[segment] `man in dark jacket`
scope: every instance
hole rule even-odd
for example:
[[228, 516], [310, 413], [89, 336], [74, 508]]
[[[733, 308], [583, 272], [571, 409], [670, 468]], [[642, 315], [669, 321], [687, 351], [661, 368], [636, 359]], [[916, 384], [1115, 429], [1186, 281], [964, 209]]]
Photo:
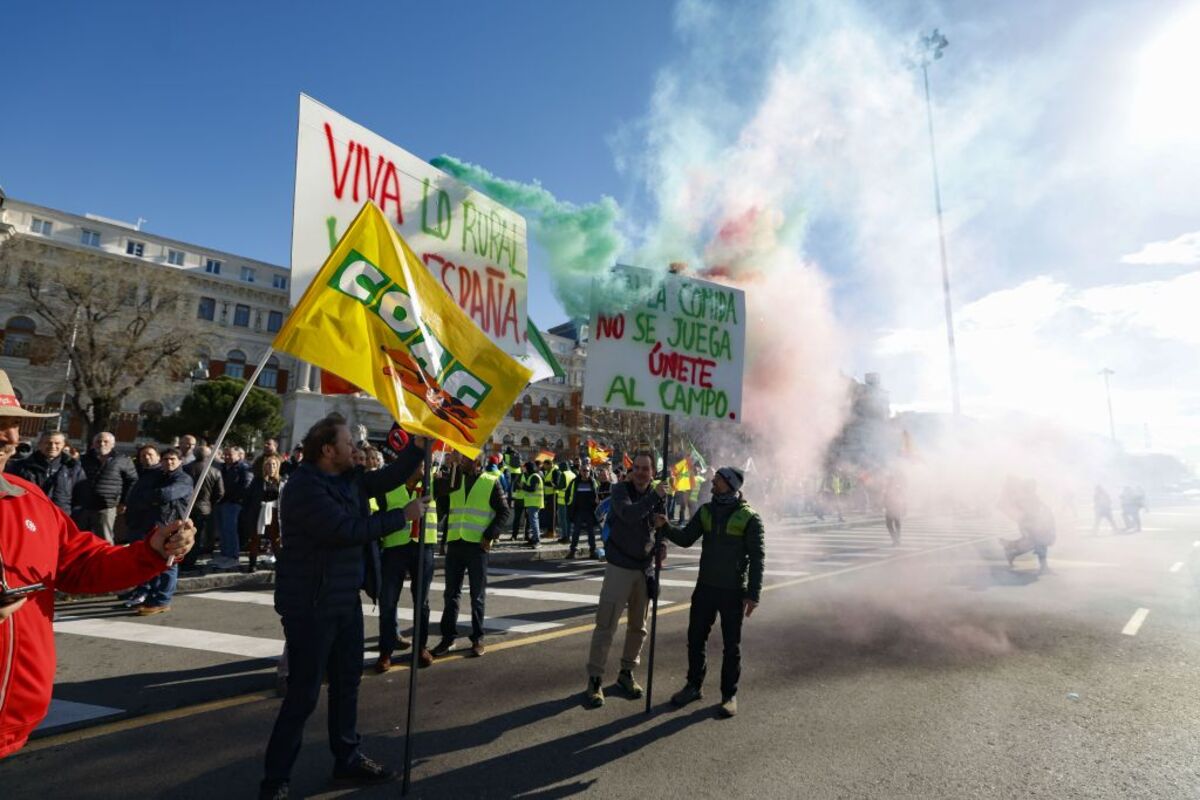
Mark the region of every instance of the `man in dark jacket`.
[[[224, 485], [219, 463], [214, 463], [205, 476], [190, 517], [196, 526], [196, 544], [188, 553], [182, 564], [182, 569], [186, 570], [193, 569], [200, 554], [211, 552], [213, 539], [211, 522], [214, 508], [222, 499], [224, 492]], [[209, 446], [198, 446], [193, 450], [194, 460], [184, 465], [183, 469], [193, 481], [193, 486], [198, 481], [211, 452]]]
[[86, 480], [81, 495], [81, 509], [79, 513], [79, 528], [88, 530], [110, 543], [114, 542], [114, 532], [116, 517], [123, 508], [126, 497], [137, 479], [137, 472], [131, 459], [115, 451], [115, 436], [109, 432], [100, 432], [94, 437], [92, 448], [80, 459]]
[[75, 513], [79, 505], [77, 495], [85, 476], [78, 462], [65, 452], [66, 438], [62, 432], [45, 432], [40, 437], [37, 449], [28, 457], [9, 465], [5, 470], [37, 485], [56, 506], [69, 516]]
[[630, 480], [614, 485], [610, 499], [609, 525], [610, 531], [606, 554], [607, 562], [599, 597], [597, 614], [589, 651], [587, 699], [593, 708], [604, 704], [604, 695], [601, 687], [609, 651], [622, 610], [628, 607], [626, 635], [617, 684], [635, 700], [644, 692], [631, 673], [639, 663], [641, 650], [647, 633], [646, 618], [649, 605], [649, 581], [652, 575], [654, 540], [651, 522], [654, 515], [665, 511], [666, 483], [653, 484], [653, 463], [650, 454], [640, 454], [635, 458]]
[[[145, 469], [128, 495], [126, 509], [126, 524], [130, 541], [139, 541], [150, 535], [156, 527], [162, 527], [172, 522], [183, 520], [193, 487], [192, 478], [182, 469], [180, 452], [174, 448], [167, 448], [162, 454], [156, 467]], [[136, 608], [138, 616], [151, 616], [169, 611], [178, 578], [179, 564], [173, 565], [146, 584], [138, 587], [126, 603], [127, 607]], [[148, 444], [139, 451], [139, 458], [155, 449]]]
[[743, 472], [735, 467], [721, 467], [712, 480], [712, 500], [701, 508], [682, 529], [670, 526], [665, 515], [655, 516], [654, 525], [663, 530], [670, 541], [687, 548], [703, 536], [699, 574], [691, 601], [688, 635], [688, 672], [686, 686], [672, 697], [672, 704], [682, 706], [702, 697], [701, 688], [706, 672], [706, 643], [716, 618], [720, 614], [723, 645], [721, 681], [722, 702], [720, 709], [721, 716], [732, 717], [737, 713], [736, 693], [740, 676], [740, 645], [742, 620], [750, 616], [759, 603], [765, 559], [763, 522], [760, 517], [743, 499], [740, 490], [744, 480]]
[[214, 558], [214, 565], [222, 569], [236, 569], [239, 565], [240, 541], [239, 533], [241, 511], [253, 479], [252, 469], [244, 459], [245, 454], [243, 448], [231, 445], [224, 450], [224, 462], [221, 469], [224, 493], [216, 508], [218, 533], [220, 542], [220, 554]]
[[303, 727], [318, 702], [323, 676], [329, 678], [328, 709], [330, 746], [335, 758], [334, 779], [356, 783], [373, 783], [394, 779], [395, 773], [361, 754], [357, 722], [357, 700], [363, 660], [363, 619], [360, 595], [368, 546], [424, 515], [424, 504], [417, 498], [404, 508], [371, 513], [367, 500], [400, 486], [419, 465], [425, 452], [414, 444], [405, 449], [390, 466], [370, 472], [354, 467], [351, 433], [343, 418], [333, 415], [316, 423], [304, 437], [304, 458], [283, 489], [280, 501], [282, 547], [276, 563], [275, 607], [284, 627], [289, 670], [287, 689], [267, 747], [260, 798], [287, 798], [289, 775], [301, 748]]

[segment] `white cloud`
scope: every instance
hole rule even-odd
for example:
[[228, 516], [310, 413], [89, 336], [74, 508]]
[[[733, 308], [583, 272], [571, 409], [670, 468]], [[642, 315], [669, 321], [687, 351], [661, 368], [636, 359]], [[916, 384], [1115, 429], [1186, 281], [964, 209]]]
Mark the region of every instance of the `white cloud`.
[[1124, 255], [1121, 259], [1121, 263], [1149, 265], [1191, 265], [1200, 264], [1200, 231], [1184, 234], [1172, 240], [1147, 243], [1139, 252]]

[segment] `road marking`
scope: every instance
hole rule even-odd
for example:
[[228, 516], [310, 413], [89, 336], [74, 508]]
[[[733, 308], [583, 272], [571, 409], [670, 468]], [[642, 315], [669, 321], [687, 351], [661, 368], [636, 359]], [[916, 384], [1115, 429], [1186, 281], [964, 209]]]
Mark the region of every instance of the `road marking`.
[[[767, 576], [774, 576], [789, 577], [804, 576], [812, 573], [806, 571], [782, 570], [764, 569], [763, 574]], [[664, 567], [664, 569], [672, 569], [680, 571], [693, 572], [699, 572], [700, 566], [676, 566], [674, 567]], [[690, 587], [694, 586], [695, 582], [678, 581], [675, 583], [682, 583]]]
[[263, 659], [278, 659], [283, 650], [284, 641], [280, 640], [201, 630], [101, 619], [76, 619], [55, 623], [54, 628], [55, 633], [65, 633], [103, 639], [158, 645]]
[[1170, 567], [1169, 571], [1173, 573], [1179, 572], [1184, 566], [1184, 562], [1180, 561], [1175, 563]]
[[[496, 574], [507, 577], [521, 577], [539, 580], [546, 580], [563, 581], [578, 580], [594, 582], [603, 582], [603, 575], [572, 572], [555, 573], [509, 568], [489, 567], [489, 574]], [[694, 581], [682, 581], [665, 579], [661, 581], [662, 585], [684, 588], [694, 588]], [[679, 555], [672, 551], [669, 558]], [[490, 586], [488, 590], [490, 594], [493, 590]], [[664, 567], [669, 570], [672, 567]]]
[[[563, 623], [535, 622], [518, 618], [485, 617], [484, 627], [488, 629], [521, 633], [534, 633], [559, 627]], [[246, 603], [269, 606], [274, 606], [273, 594], [266, 593], [235, 591], [215, 591], [208, 593], [200, 593], [188, 595], [189, 599], [204, 599]], [[401, 606], [397, 611], [397, 619], [404, 621], [413, 621], [412, 609]], [[363, 604], [363, 616], [379, 617], [379, 607]]]
[[[276, 698], [274, 691], [263, 691], [139, 716], [61, 734], [54, 734], [31, 741], [11, 758], [19, 758], [26, 754], [121, 732], [138, 729], [164, 722], [209, 712]], [[913, 553], [901, 554], [888, 561], [870, 561], [846, 566], [842, 569], [800, 577], [763, 586], [763, 593], [856, 572], [901, 560], [923, 557], [935, 553], [990, 540], [995, 537], [988, 536], [972, 540], [945, 545]], [[595, 628], [594, 622], [487, 645], [490, 652], [532, 645], [559, 638], [591, 632]], [[690, 609], [690, 602], [682, 602], [659, 612], [662, 616]], [[460, 652], [454, 651], [437, 661], [450, 661], [465, 658]], [[392, 673], [409, 669], [408, 663], [393, 666]]]
[[[544, 601], [569, 603], [577, 605], [597, 605], [599, 594], [589, 594], [558, 592], [542, 590], [508, 588], [487, 586], [487, 595], [501, 596]], [[431, 590], [441, 591], [445, 590], [445, 583], [435, 580], [431, 585]], [[660, 600], [660, 605], [668, 605], [670, 601]]]
[[1149, 609], [1143, 608], [1139, 608], [1134, 613], [1121, 632], [1125, 635], [1132, 636], [1136, 636], [1149, 613]]

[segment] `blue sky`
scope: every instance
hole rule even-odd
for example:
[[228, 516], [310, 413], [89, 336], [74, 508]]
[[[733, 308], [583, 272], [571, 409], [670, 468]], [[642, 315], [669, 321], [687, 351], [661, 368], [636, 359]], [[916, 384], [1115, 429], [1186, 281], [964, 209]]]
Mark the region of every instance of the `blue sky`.
[[[794, 374], [880, 371], [898, 409], [945, 409], [948, 390], [923, 99], [903, 52], [919, 31], [938, 25], [952, 44], [931, 70], [966, 411], [982, 415], [1034, 413], [1100, 433], [1108, 429], [1097, 370], [1112, 367], [1120, 438], [1140, 442], [1145, 428], [1200, 461], [1200, 333], [1192, 318], [1200, 297], [1200, 120], [1192, 84], [1200, 69], [1200, 6], [1193, 0], [987, 3], [681, 0], [668, 2], [377, 3], [17, 4], [5, 10], [7, 82], [0, 129], [0, 183], [14, 197], [68, 210], [147, 222], [153, 232], [286, 265], [288, 259], [297, 95], [301, 90], [426, 159], [446, 152], [518, 181], [539, 180], [562, 200], [584, 205], [609, 194], [621, 205], [628, 260], [731, 265], [759, 283], [763, 318], [792, 326], [771, 336], [796, 336]], [[543, 252], [534, 247], [530, 310], [543, 327], [560, 320]], [[724, 240], [720, 232], [735, 220], [754, 222], [745, 239]], [[795, 402], [817, 401], [798, 383]]]

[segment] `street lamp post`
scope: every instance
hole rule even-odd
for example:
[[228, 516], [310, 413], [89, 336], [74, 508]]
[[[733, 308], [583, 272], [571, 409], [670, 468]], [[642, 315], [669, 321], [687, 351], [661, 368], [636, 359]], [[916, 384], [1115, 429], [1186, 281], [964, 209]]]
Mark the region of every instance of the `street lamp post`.
[[1105, 388], [1107, 405], [1110, 427], [1110, 438], [1116, 444], [1115, 427], [1111, 397], [1110, 382], [1110, 376], [1115, 375], [1114, 371], [1106, 367], [1100, 371], [1099, 375], [1103, 376]]
[[926, 105], [930, 152], [940, 252], [940, 257], [951, 383], [953, 412], [957, 416], [961, 413], [955, 338], [946, 245], [940, 189], [940, 183], [936, 155], [928, 68], [932, 61], [940, 59], [944, 50], [948, 45], [948, 39], [935, 29], [929, 33], [921, 36], [918, 41], [917, 62], [922, 72]]

